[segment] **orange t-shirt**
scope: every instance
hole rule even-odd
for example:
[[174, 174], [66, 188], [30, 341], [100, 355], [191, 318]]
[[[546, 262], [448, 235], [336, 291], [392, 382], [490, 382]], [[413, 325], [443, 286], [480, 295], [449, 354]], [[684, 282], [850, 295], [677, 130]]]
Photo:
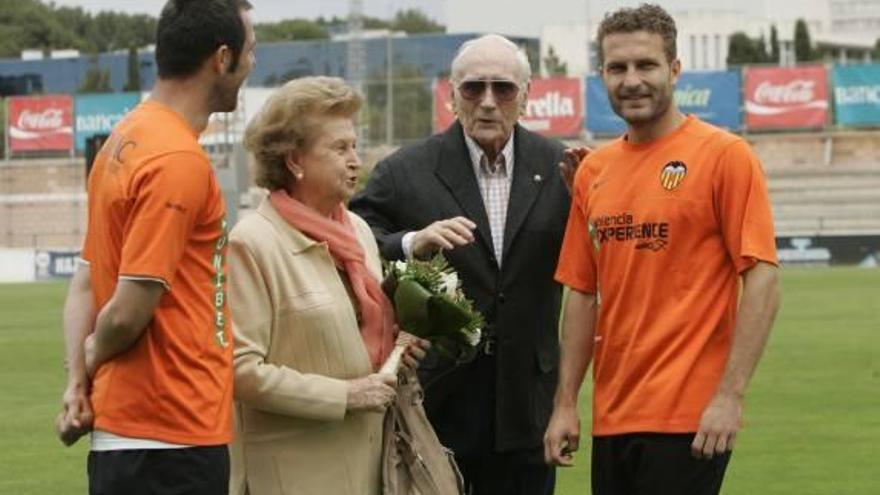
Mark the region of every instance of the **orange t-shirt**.
[[146, 101], [125, 117], [117, 126], [97, 156], [88, 181], [89, 215], [83, 257], [89, 264], [96, 308], [101, 308], [113, 295], [119, 278], [157, 281], [166, 287], [153, 318], [136, 344], [99, 367], [93, 384], [92, 399], [95, 415], [95, 428], [123, 436], [192, 445], [221, 445], [232, 439], [231, 412], [233, 380], [231, 335], [226, 297], [226, 248], [227, 230], [223, 198], [208, 157], [197, 142], [197, 134], [180, 115], [156, 101]]
[[716, 390], [730, 352], [738, 292], [739, 274], [760, 260], [776, 264], [775, 240], [769, 199], [761, 165], [745, 141], [690, 116], [674, 133], [649, 143], [631, 144], [622, 138], [590, 154], [579, 167], [575, 180], [573, 201], [556, 276], [558, 281], [576, 290], [598, 295], [599, 307], [594, 356], [593, 434], [599, 436], [638, 432], [683, 433], [697, 431], [702, 412]]

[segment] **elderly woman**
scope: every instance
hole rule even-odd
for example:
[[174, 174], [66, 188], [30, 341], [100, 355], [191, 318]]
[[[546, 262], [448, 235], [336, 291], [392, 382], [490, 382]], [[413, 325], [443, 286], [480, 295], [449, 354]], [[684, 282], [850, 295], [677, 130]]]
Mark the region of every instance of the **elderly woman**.
[[290, 81], [273, 94], [245, 132], [245, 146], [256, 158], [256, 183], [271, 192], [254, 213], [240, 221], [230, 233], [229, 266], [229, 293], [235, 337], [235, 391], [238, 434], [233, 450], [232, 494], [249, 491], [250, 495], [293, 494], [380, 494], [380, 464], [383, 412], [394, 398], [395, 377], [376, 373], [394, 345], [396, 332], [391, 305], [380, 288], [380, 259], [374, 238], [366, 223], [344, 206], [356, 188], [360, 168], [353, 119], [363, 99], [339, 78], [313, 77]]

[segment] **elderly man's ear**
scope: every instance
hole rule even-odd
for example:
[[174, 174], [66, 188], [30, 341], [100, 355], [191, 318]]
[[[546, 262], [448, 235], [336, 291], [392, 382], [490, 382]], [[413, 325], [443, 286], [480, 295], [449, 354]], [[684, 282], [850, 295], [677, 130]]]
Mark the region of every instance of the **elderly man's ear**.
[[530, 87], [530, 82], [527, 81], [521, 93], [520, 112], [521, 115], [525, 115], [527, 107], [528, 101], [528, 95]]

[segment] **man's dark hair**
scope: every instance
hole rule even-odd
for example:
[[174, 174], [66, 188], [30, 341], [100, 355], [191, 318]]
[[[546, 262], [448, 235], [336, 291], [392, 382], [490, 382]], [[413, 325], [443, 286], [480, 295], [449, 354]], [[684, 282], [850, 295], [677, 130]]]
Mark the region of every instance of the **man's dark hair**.
[[598, 50], [600, 61], [603, 60], [603, 48], [602, 43], [607, 35], [617, 33], [629, 33], [641, 31], [660, 35], [663, 41], [665, 55], [669, 62], [675, 61], [677, 50], [676, 44], [677, 30], [673, 18], [660, 6], [653, 4], [642, 4], [635, 8], [622, 8], [610, 14], [606, 14], [598, 29]]
[[249, 10], [253, 6], [246, 0], [169, 0], [165, 5], [158, 20], [155, 52], [158, 76], [163, 79], [177, 79], [187, 77], [195, 73], [204, 62], [222, 45], [226, 45], [230, 48], [233, 58], [229, 71], [235, 71], [245, 43], [245, 27], [240, 14], [242, 10]]

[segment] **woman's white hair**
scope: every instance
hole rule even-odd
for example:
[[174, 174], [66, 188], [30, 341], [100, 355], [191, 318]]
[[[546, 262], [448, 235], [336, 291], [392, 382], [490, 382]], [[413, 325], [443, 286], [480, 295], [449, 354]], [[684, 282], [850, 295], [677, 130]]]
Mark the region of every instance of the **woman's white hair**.
[[459, 48], [451, 64], [451, 80], [457, 82], [461, 80], [462, 62], [464, 55], [470, 50], [486, 43], [499, 44], [510, 48], [514, 53], [517, 61], [520, 67], [521, 77], [520, 84], [527, 84], [531, 77], [531, 67], [526, 52], [520, 47], [507, 38], [497, 34], [489, 34], [465, 42]]

